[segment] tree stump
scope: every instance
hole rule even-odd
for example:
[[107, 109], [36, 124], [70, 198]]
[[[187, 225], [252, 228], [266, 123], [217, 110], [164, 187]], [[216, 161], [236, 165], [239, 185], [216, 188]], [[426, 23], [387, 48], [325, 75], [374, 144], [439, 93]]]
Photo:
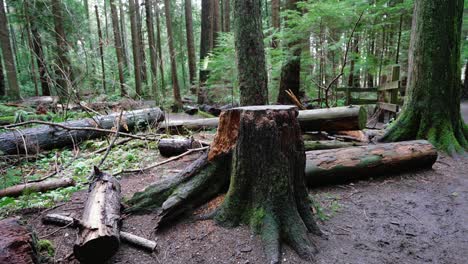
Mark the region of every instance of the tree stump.
[[232, 161], [231, 180], [228, 192], [223, 203], [215, 215], [216, 222], [226, 226], [236, 226], [242, 223], [249, 224], [261, 237], [263, 241], [266, 255], [271, 263], [276, 263], [280, 261], [280, 243], [283, 239], [303, 258], [310, 259], [317, 250], [308, 237], [308, 231], [319, 234], [319, 229], [315, 222], [310, 206], [304, 178], [305, 154], [300, 127], [297, 119], [298, 111], [294, 106], [251, 106], [236, 108], [225, 112], [221, 115], [219, 128], [209, 155], [209, 159], [214, 159], [222, 153], [228, 153], [232, 149]]
[[33, 233], [20, 223], [18, 219], [12, 218], [0, 220], [0, 263], [20, 263], [29, 264], [38, 263], [38, 254], [37, 256], [35, 241]]

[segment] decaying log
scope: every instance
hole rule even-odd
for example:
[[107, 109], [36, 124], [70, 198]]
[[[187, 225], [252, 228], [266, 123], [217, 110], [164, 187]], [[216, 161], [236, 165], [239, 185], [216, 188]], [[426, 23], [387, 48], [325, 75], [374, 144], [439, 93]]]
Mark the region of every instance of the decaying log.
[[40, 182], [35, 182], [17, 185], [0, 190], [0, 197], [4, 197], [7, 196], [12, 197], [16, 197], [22, 195], [25, 191], [30, 192], [42, 192], [52, 190], [63, 187], [74, 186], [75, 184], [74, 180], [70, 178], [64, 178], [60, 179], [56, 179]]
[[306, 152], [306, 169], [305, 167], [306, 179], [309, 186], [340, 182], [345, 182], [352, 179], [369, 176], [376, 177], [383, 174], [394, 173], [401, 173], [414, 170], [423, 169], [430, 169], [437, 159], [438, 154], [436, 150], [428, 141], [422, 140], [411, 141], [381, 144], [328, 150], [324, 150], [310, 151]]
[[169, 157], [179, 155], [193, 148], [198, 148], [202, 147], [202, 144], [192, 138], [164, 138], [159, 141], [158, 148], [162, 156]]
[[362, 143], [352, 142], [345, 142], [336, 140], [332, 140], [326, 141], [327, 140], [323, 140], [321, 141], [304, 141], [304, 146], [306, 151], [319, 150], [334, 149], [351, 147], [363, 145]]
[[[350, 106], [348, 107], [338, 107], [334, 108], [299, 111], [298, 119], [303, 131], [330, 131], [353, 130], [360, 130], [366, 127], [367, 115], [365, 108], [360, 106]], [[161, 124], [161, 129], [182, 132], [185, 130], [207, 130], [215, 128], [218, 126], [219, 118], [205, 118], [207, 119], [202, 119], [178, 121], [171, 121]]]
[[[0, 133], [0, 153], [6, 154], [29, 153], [36, 153], [42, 150], [46, 150], [56, 148], [73, 145], [89, 139], [100, 137], [106, 135], [106, 132], [83, 130], [68, 130], [62, 127], [51, 126], [47, 125], [42, 125], [37, 127], [24, 129], [13, 130], [9, 132]], [[122, 116], [126, 127], [121, 127], [121, 131], [126, 131], [127, 126], [130, 131], [132, 131], [164, 120], [164, 113], [158, 108], [146, 109], [127, 112]], [[112, 129], [120, 113], [115, 113], [110, 115], [84, 119], [59, 123], [61, 126], [75, 128], [95, 128]]]
[[78, 237], [73, 249], [75, 257], [82, 262], [87, 263], [102, 263], [114, 255], [118, 250], [120, 243], [120, 224], [121, 194], [120, 185], [117, 179], [108, 174], [100, 172], [95, 166], [93, 177], [94, 179], [91, 184], [83, 212]]
[[[130, 245], [136, 246], [151, 252], [155, 251], [158, 244], [154, 241], [150, 240], [144, 238], [124, 231], [120, 231], [120, 239]], [[70, 217], [58, 214], [48, 214], [41, 219], [44, 224], [52, 224], [60, 226], [78, 227], [82, 225], [80, 220]]]
[[0, 263], [12, 263], [31, 264], [38, 263], [38, 258], [36, 250], [35, 239], [31, 231], [20, 223], [18, 219], [13, 218], [9, 218], [0, 221]]
[[52, 107], [56, 106], [59, 100], [59, 96], [37, 96], [33, 97], [29, 97], [17, 102], [16, 103], [22, 106], [34, 107], [34, 108], [40, 105], [48, 106], [52, 106]]

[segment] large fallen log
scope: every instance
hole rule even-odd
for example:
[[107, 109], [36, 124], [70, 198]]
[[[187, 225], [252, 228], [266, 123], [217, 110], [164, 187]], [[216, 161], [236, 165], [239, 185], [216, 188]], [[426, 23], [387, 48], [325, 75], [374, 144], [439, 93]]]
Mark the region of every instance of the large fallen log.
[[322, 140], [320, 141], [304, 141], [304, 145], [305, 151], [319, 150], [334, 149], [351, 147], [364, 145], [362, 143], [352, 142], [346, 142], [335, 140], [331, 140], [325, 141], [327, 140]]
[[18, 263], [29, 264], [38, 263], [38, 257], [36, 251], [35, 241], [32, 232], [25, 227], [26, 226], [21, 225], [18, 219], [12, 218], [0, 220], [0, 263]]
[[63, 187], [74, 186], [75, 184], [74, 180], [70, 178], [63, 178], [61, 179], [57, 179], [49, 180], [41, 182], [37, 182], [22, 184], [17, 185], [0, 190], [0, 197], [4, 197], [7, 196], [12, 197], [16, 197], [22, 195], [25, 191], [30, 192], [42, 192], [52, 190]]
[[306, 152], [306, 180], [309, 186], [314, 186], [324, 184], [343, 182], [362, 177], [379, 176], [383, 174], [396, 173], [401, 173], [421, 169], [430, 169], [437, 159], [438, 154], [436, 150], [428, 141], [422, 140], [411, 141], [381, 144], [338, 149], [310, 151]]
[[[142, 248], [152, 253], [156, 248], [158, 244], [154, 241], [150, 240], [144, 238], [124, 231], [120, 231], [120, 239], [130, 245]], [[44, 224], [52, 224], [60, 226], [64, 226], [77, 227], [82, 226], [81, 221], [68, 216], [57, 214], [48, 214], [41, 219]]]
[[108, 174], [100, 172], [98, 168], [94, 168], [93, 178], [83, 212], [78, 237], [73, 249], [74, 254], [77, 259], [84, 263], [103, 263], [112, 257], [117, 251], [120, 245], [120, 223], [121, 195], [120, 184], [116, 178]]
[[200, 142], [195, 140], [192, 138], [164, 138], [159, 141], [158, 146], [161, 155], [166, 157], [170, 157], [182, 154], [190, 149], [199, 148], [203, 146]]
[[[367, 121], [367, 114], [365, 108], [360, 106], [351, 106], [347, 107], [338, 107], [334, 108], [298, 111], [300, 112], [298, 118], [302, 131], [330, 131], [353, 130], [360, 130], [366, 127], [365, 126]], [[182, 132], [185, 130], [209, 130], [218, 127], [219, 118], [208, 118], [206, 119], [187, 120], [179, 121], [180, 120], [166, 122], [161, 124], [161, 129]]]
[[[108, 130], [114, 127], [115, 120], [119, 117], [119, 112], [114, 114], [103, 116], [97, 116], [90, 118], [60, 123], [56, 126], [44, 125], [32, 128], [12, 130], [11, 132], [0, 133], [0, 154], [36, 153], [42, 150], [46, 150], [56, 148], [73, 145], [89, 139], [100, 137], [108, 133], [95, 128], [107, 129]], [[126, 131], [127, 126], [130, 131], [134, 131], [138, 128], [142, 128], [146, 126], [161, 122], [164, 118], [163, 112], [158, 108], [145, 109], [127, 112], [123, 115], [124, 124], [126, 124], [126, 128], [121, 128], [121, 131]]]

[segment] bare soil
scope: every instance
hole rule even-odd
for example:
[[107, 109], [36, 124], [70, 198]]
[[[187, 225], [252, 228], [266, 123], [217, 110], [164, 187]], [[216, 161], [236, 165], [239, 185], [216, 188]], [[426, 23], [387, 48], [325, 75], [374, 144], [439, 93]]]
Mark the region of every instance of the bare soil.
[[[327, 220], [319, 221], [320, 226], [326, 235], [326, 239], [311, 236], [318, 246], [320, 252], [316, 255], [316, 263], [351, 263], [355, 264], [400, 263], [425, 263], [468, 264], [468, 156], [452, 158], [441, 155], [432, 170], [382, 177], [375, 174], [375, 178], [336, 186], [313, 188], [310, 192], [321, 205], [329, 216]], [[217, 226], [212, 220], [198, 221], [192, 216], [184, 217], [170, 227], [155, 233], [153, 229], [155, 220], [155, 213], [150, 213], [143, 215], [129, 215], [124, 217], [122, 230], [158, 241], [158, 251], [151, 254], [124, 244], [110, 263], [266, 263], [260, 239], [245, 226], [229, 229]], [[40, 216], [47, 213], [65, 213], [79, 218], [86, 198], [86, 191], [81, 191], [74, 194], [70, 202], [58, 204], [56, 208], [39, 211], [22, 212], [22, 216], [35, 228], [39, 236], [52, 241], [56, 248], [55, 261], [62, 263], [74, 263], [64, 258], [70, 254], [76, 237], [76, 229], [62, 228], [40, 224]], [[164, 165], [144, 174], [125, 175], [121, 180], [123, 195], [127, 198], [154, 182], [173, 176], [200, 155], [194, 154], [175, 162]], [[283, 263], [309, 263], [302, 260], [285, 245], [283, 252]], [[221, 196], [199, 209], [195, 214], [207, 212], [216, 207], [222, 200]], [[158, 157], [155, 162], [165, 158]]]

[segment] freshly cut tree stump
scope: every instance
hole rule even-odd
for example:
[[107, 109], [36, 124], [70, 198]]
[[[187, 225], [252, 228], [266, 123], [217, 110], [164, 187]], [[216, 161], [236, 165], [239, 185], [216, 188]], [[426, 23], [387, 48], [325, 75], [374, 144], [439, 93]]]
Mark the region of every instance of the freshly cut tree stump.
[[74, 180], [70, 178], [63, 178], [61, 179], [56, 179], [39, 182], [21, 184], [10, 187], [0, 190], [0, 197], [4, 197], [7, 196], [12, 197], [16, 197], [22, 195], [25, 190], [33, 192], [42, 192], [52, 190], [63, 187], [74, 186], [75, 184]]
[[224, 201], [215, 215], [215, 220], [219, 223], [226, 226], [236, 226], [242, 223], [247, 224], [260, 235], [263, 241], [266, 254], [271, 264], [280, 262], [281, 241], [288, 243], [301, 257], [310, 260], [317, 251], [316, 247], [309, 239], [307, 233], [312, 232], [320, 236], [321, 233], [315, 221], [310, 205], [304, 177], [305, 155], [300, 126], [297, 118], [298, 112], [295, 106], [251, 106], [231, 109], [223, 113], [220, 118], [220, 125], [209, 155], [209, 159], [215, 159], [219, 154], [229, 153], [232, 149], [232, 165], [230, 186]]
[[200, 142], [196, 141], [192, 138], [166, 138], [160, 140], [158, 146], [159, 151], [162, 156], [169, 157], [179, 155], [193, 148], [199, 148], [203, 146]]
[[392, 173], [400, 173], [422, 169], [430, 169], [437, 159], [438, 154], [435, 148], [428, 141], [422, 140], [410, 141], [345, 148], [338, 149], [310, 151], [306, 152], [306, 170], [305, 168], [306, 179], [309, 186], [314, 186], [331, 183], [345, 182], [353, 179]]
[[35, 239], [32, 234], [31, 230], [29, 230], [18, 221], [18, 219], [13, 218], [9, 218], [0, 221], [0, 263], [14, 263], [29, 264], [38, 263], [38, 258], [36, 250]]
[[[100, 137], [107, 134], [103, 132], [84, 130], [68, 130], [63, 128], [46, 125], [43, 125], [32, 128], [14, 130], [10, 132], [0, 133], [0, 154], [35, 153], [44, 150], [69, 146], [79, 143], [86, 140]], [[149, 109], [137, 110], [124, 113], [122, 118], [130, 131], [138, 127], [142, 127], [161, 122], [164, 118], [164, 113], [158, 108], [151, 108]], [[97, 128], [110, 129], [114, 127], [114, 123], [119, 117], [119, 113], [115, 113], [107, 116], [95, 116], [93, 119], [89, 118], [79, 120], [64, 122], [59, 124], [69, 127], [84, 128]], [[122, 127], [121, 132], [127, 129]]]
[[95, 166], [93, 175], [94, 179], [90, 186], [87, 200], [84, 209], [81, 221], [80, 229], [76, 243], [74, 246], [74, 254], [77, 259], [84, 263], [102, 263], [114, 255], [118, 250], [120, 243], [120, 227], [121, 191], [119, 181], [112, 176], [108, 174], [100, 172]]

